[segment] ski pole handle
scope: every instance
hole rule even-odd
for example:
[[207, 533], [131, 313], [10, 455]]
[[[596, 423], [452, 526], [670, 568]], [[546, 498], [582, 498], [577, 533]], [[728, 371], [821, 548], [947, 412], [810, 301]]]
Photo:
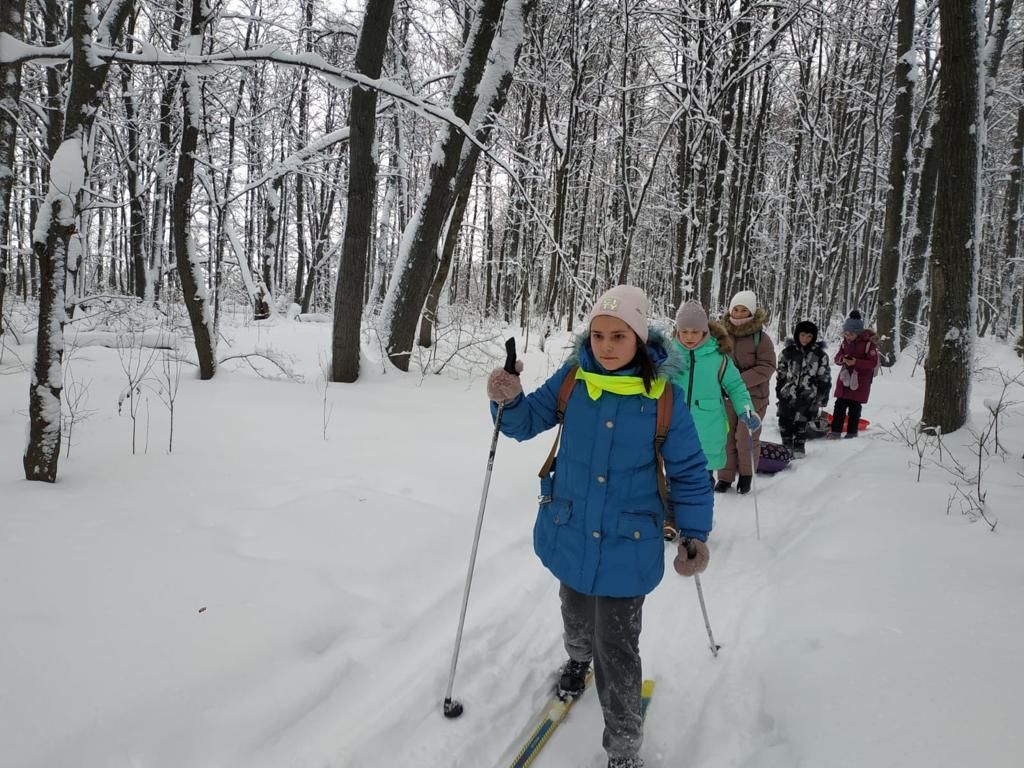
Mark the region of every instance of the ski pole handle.
[[697, 549], [696, 545], [692, 539], [686, 538], [681, 541], [687, 553], [687, 559], [695, 559], [697, 556]]
[[504, 370], [509, 373], [517, 376], [520, 374], [516, 369], [516, 361], [517, 359], [515, 337], [510, 337], [505, 344], [507, 353]]

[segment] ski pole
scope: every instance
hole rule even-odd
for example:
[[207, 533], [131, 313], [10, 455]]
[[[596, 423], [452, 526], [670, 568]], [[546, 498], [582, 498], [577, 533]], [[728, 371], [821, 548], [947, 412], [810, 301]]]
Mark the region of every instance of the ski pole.
[[760, 541], [759, 512], [757, 490], [755, 479], [757, 463], [757, 458], [755, 454], [755, 446], [753, 433], [748, 430], [750, 442], [751, 462], [752, 469], [751, 472], [751, 489], [754, 505], [755, 515], [756, 537]]
[[[703, 593], [701, 580], [699, 574], [694, 574], [694, 581], [705, 626], [709, 641], [709, 645], [712, 655], [717, 658], [718, 652], [721, 646], [717, 644], [714, 638], [710, 623]], [[693, 559], [696, 555], [696, 547], [691, 540], [687, 540], [685, 544], [688, 558]]]
[[[460, 615], [443, 709], [445, 718], [458, 718], [463, 712], [463, 705], [452, 698], [453, 687], [458, 657], [460, 649], [472, 580], [481, 532], [489, 486], [504, 407], [504, 403], [499, 403], [497, 410], [481, 498], [464, 589]], [[504, 370], [514, 375], [518, 375], [515, 365], [516, 359], [515, 338], [509, 338], [506, 343], [507, 355]]]

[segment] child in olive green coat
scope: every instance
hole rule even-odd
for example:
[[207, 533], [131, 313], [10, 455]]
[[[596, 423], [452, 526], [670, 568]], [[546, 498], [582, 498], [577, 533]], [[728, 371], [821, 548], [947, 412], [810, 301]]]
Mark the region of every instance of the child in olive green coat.
[[[714, 484], [714, 471], [726, 466], [726, 445], [729, 428], [723, 393], [731, 400], [741, 420], [758, 418], [743, 380], [730, 355], [732, 344], [731, 337], [719, 323], [709, 322], [706, 312], [698, 302], [688, 301], [679, 308], [676, 318], [676, 333], [673, 342], [682, 357], [681, 371], [671, 380], [686, 393], [686, 402], [692, 415], [707, 462], [710, 483]], [[665, 518], [665, 540], [673, 541], [677, 534], [673, 519]]]

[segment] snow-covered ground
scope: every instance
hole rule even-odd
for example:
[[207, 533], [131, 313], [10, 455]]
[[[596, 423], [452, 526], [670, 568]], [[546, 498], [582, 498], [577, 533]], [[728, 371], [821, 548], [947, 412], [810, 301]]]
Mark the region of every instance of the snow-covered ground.
[[[328, 386], [326, 427], [321, 364], [330, 346], [330, 325], [281, 321], [227, 328], [221, 355], [261, 349], [288, 356], [304, 382], [261, 378], [243, 361], [227, 362], [209, 383], [186, 368], [175, 406], [174, 449], [168, 454], [168, 412], [153, 389], [142, 390], [134, 456], [128, 401], [117, 411], [126, 378], [116, 349], [82, 345], [71, 356], [72, 379], [86, 392], [56, 486], [25, 482], [21, 467], [27, 408], [29, 345], [6, 347], [0, 365], [0, 762], [13, 767], [484, 768], [507, 765], [512, 742], [534, 712], [562, 655], [555, 581], [531, 553], [537, 470], [550, 446], [550, 434], [525, 444], [499, 442], [455, 684], [465, 715], [446, 721], [441, 712], [492, 429], [480, 378], [387, 373], [371, 359], [359, 384]], [[808, 457], [786, 472], [754, 481], [762, 538], [755, 538], [755, 496], [717, 498], [711, 565], [702, 581], [720, 656], [711, 657], [693, 583], [670, 572], [646, 603], [642, 647], [646, 675], [657, 680], [644, 749], [649, 765], [694, 768], [1019, 768], [1024, 762], [1022, 639], [1024, 635], [1024, 406], [1012, 407], [1001, 419], [999, 438], [1009, 453], [986, 456], [983, 486], [996, 528], [948, 507], [952, 476], [928, 458], [918, 483], [915, 451], [885, 434], [887, 427], [918, 415], [925, 381], [909, 356], [878, 381], [864, 414], [873, 424], [858, 441], [810, 442]], [[596, 695], [584, 696], [535, 764], [539, 768], [603, 767]], [[1017, 375], [1022, 365], [1009, 348], [982, 340], [971, 421], [977, 429], [1002, 388], [993, 367]], [[561, 349], [551, 342], [546, 353], [528, 349], [523, 383], [536, 385], [558, 365]], [[970, 460], [968, 431], [945, 437], [943, 456]], [[766, 436], [778, 434], [770, 411]]]

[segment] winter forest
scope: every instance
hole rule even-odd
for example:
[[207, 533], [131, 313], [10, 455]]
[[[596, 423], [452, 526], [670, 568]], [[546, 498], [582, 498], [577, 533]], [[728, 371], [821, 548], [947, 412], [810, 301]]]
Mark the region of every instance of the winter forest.
[[52, 482], [58, 469], [63, 325], [101, 309], [146, 324], [178, 325], [184, 309], [201, 378], [216, 375], [218, 329], [226, 312], [332, 315], [331, 382], [357, 379], [360, 343], [377, 344], [396, 369], [436, 365], [438, 357], [473, 358], [463, 347], [497, 319], [541, 336], [576, 325], [589, 301], [609, 285], [631, 281], [645, 288], [665, 314], [691, 295], [715, 311], [737, 287], [755, 284], [780, 331], [808, 313], [827, 320], [857, 306], [876, 319], [887, 365], [917, 338], [927, 354], [926, 425], [950, 431], [964, 423], [970, 341], [975, 333], [1012, 339], [1021, 333], [1020, 174], [1024, 129], [1022, 37], [1012, 0], [948, 2], [814, 0], [586, 3], [501, 0], [433, 5], [373, 0], [364, 8], [325, 3], [162, 3], [5, 1], [0, 34], [0, 246], [4, 329], [20, 309], [36, 315], [37, 346], [26, 474]]
[[[720, 318], [737, 291], [755, 290], [778, 348], [800, 320], [813, 319], [834, 351], [849, 311], [859, 309], [876, 334], [881, 370], [865, 439], [812, 450], [799, 466], [756, 481], [752, 497], [717, 499], [707, 595], [724, 655], [711, 663], [689, 582], [674, 581], [648, 599], [643, 658], [659, 683], [647, 730], [648, 765], [712, 768], [948, 768], [969, 763], [1016, 768], [1024, 748], [1019, 726], [1021, 606], [1020, 497], [1024, 443], [1024, 258], [1021, 247], [1024, 146], [1024, 0], [0, 0], [0, 625], [0, 741], [14, 766], [479, 767], [501, 764], [561, 651], [556, 597], [530, 546], [536, 469], [548, 447], [501, 442], [458, 679], [468, 712], [456, 726], [438, 718], [449, 653], [490, 430], [483, 380], [515, 336], [531, 391], [559, 366], [596, 297], [620, 283], [641, 287], [666, 325], [688, 298]], [[537, 768], [604, 768], [596, 701], [572, 710], [581, 739], [551, 742]]]

